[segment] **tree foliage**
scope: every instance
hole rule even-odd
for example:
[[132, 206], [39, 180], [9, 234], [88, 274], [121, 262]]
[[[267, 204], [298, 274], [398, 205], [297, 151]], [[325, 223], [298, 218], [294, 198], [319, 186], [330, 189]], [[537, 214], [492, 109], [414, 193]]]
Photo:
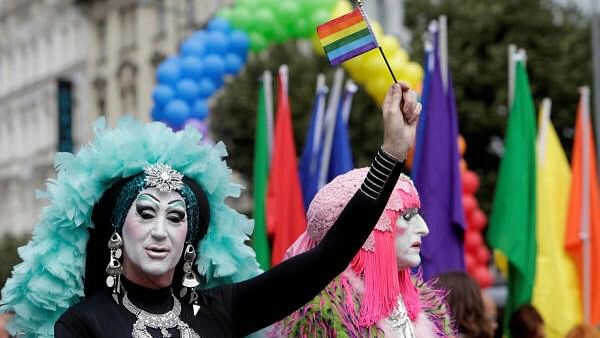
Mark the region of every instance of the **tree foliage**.
[[11, 273], [13, 266], [22, 261], [21, 260], [17, 253], [17, 248], [25, 244], [29, 240], [30, 236], [26, 235], [17, 236], [10, 234], [5, 234], [0, 240], [0, 285], [4, 285]]
[[482, 187], [480, 191], [480, 201], [485, 210], [489, 212], [499, 160], [498, 154], [491, 150], [493, 138], [503, 138], [507, 120], [507, 52], [509, 44], [515, 44], [527, 51], [527, 66], [534, 99], [538, 105], [545, 96], [552, 99], [552, 120], [560, 135], [565, 150], [570, 154], [579, 86], [591, 84], [591, 57], [589, 19], [572, 8], [563, 8], [547, 0], [442, 0], [436, 1], [406, 0], [406, 23], [413, 33], [412, 48], [416, 59], [423, 56], [423, 35], [430, 20], [446, 15], [448, 19], [448, 58], [453, 77], [459, 114], [460, 131], [467, 141], [466, 159], [469, 167], [477, 171], [482, 176]]

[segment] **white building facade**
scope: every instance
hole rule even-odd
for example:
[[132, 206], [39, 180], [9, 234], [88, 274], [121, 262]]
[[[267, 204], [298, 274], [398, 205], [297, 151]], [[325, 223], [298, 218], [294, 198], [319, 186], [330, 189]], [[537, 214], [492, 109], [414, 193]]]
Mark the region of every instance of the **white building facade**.
[[57, 88], [59, 79], [72, 83], [73, 93], [72, 128], [73, 144], [80, 144], [89, 138], [89, 133], [88, 80], [85, 75], [87, 58], [88, 26], [84, 16], [71, 0], [5, 0], [0, 3], [0, 86], [0, 233], [20, 234], [29, 232], [39, 216], [44, 202], [35, 198], [35, 190], [44, 189], [45, 178], [53, 176], [52, 161], [57, 150], [58, 120]]

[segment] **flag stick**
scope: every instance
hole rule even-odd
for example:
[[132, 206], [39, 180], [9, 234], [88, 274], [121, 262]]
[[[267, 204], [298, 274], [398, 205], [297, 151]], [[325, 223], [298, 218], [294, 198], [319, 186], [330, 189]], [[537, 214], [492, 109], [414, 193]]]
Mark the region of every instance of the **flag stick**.
[[398, 82], [395, 76], [387, 59], [380, 45], [378, 48], [382, 56], [389, 71], [395, 83], [399, 83]]
[[365, 19], [370, 30], [374, 37], [379, 50], [391, 75], [393, 79], [394, 83], [398, 83], [398, 82], [387, 59], [383, 50], [377, 41], [376, 37], [374, 33], [371, 29], [366, 13], [363, 8], [362, 2], [361, 0], [357, 0], [357, 3], [360, 9], [361, 13]]

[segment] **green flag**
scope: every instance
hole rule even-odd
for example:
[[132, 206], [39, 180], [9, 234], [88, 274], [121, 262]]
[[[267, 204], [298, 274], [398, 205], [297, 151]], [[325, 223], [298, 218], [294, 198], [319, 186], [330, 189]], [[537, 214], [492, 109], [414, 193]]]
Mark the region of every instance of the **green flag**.
[[253, 181], [254, 187], [253, 191], [254, 203], [254, 214], [255, 224], [253, 236], [254, 247], [260, 267], [265, 270], [268, 270], [270, 266], [270, 255], [269, 244], [266, 231], [266, 198], [267, 184], [269, 173], [269, 153], [268, 128], [264, 82], [261, 82], [259, 89], [259, 94], [255, 140], [255, 149], [253, 169]]
[[508, 332], [507, 326], [511, 313], [518, 307], [531, 301], [536, 265], [536, 238], [535, 231], [536, 209], [536, 169], [535, 146], [536, 131], [535, 118], [535, 110], [526, 70], [523, 62], [519, 61], [516, 65], [516, 77], [514, 101], [510, 112], [505, 139], [505, 150], [500, 165], [493, 205], [487, 236], [489, 244], [494, 248], [500, 250], [509, 260], [508, 279], [509, 294], [504, 314], [504, 332]]

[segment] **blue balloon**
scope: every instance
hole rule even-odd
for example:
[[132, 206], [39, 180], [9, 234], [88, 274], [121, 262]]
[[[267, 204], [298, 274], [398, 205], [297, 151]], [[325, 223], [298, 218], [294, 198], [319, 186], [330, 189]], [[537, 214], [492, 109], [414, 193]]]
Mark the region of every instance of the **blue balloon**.
[[199, 57], [203, 55], [205, 53], [206, 47], [204, 43], [198, 39], [191, 37], [193, 38], [188, 38], [181, 46], [181, 54], [184, 56], [194, 56]]
[[201, 59], [197, 57], [193, 56], [185, 57], [181, 63], [181, 78], [199, 79], [203, 72], [203, 65]]
[[222, 76], [225, 71], [225, 62], [221, 57], [217, 55], [212, 54], [204, 57], [205, 75], [213, 80], [213, 82], [217, 82], [221, 81]]
[[229, 36], [229, 49], [245, 59], [246, 54], [248, 53], [249, 43], [250, 43], [248, 35], [241, 31], [237, 30], [232, 32]]
[[215, 84], [212, 80], [207, 78], [204, 78], [199, 81], [199, 86], [198, 84], [199, 91], [198, 93], [200, 97], [206, 98], [212, 96], [212, 95], [217, 88]]
[[238, 73], [241, 69], [243, 65], [243, 61], [242, 60], [238, 55], [232, 53], [228, 53], [225, 58], [226, 69], [226, 73], [229, 74], [234, 75]]
[[179, 65], [177, 61], [170, 61], [166, 60], [168, 61], [163, 62], [158, 66], [156, 74], [158, 82], [160, 83], [172, 85], [176, 83], [179, 79], [180, 73], [180, 69]]
[[196, 100], [192, 107], [192, 112], [191, 110], [190, 118], [194, 118], [200, 120], [204, 120], [208, 115], [209, 110], [205, 100], [199, 99], [197, 100]]
[[200, 30], [195, 32], [194, 32], [191, 37], [193, 39], [202, 43], [204, 43], [207, 41], [209, 32], [205, 30]]
[[176, 94], [178, 98], [185, 100], [189, 102], [194, 102], [198, 95], [199, 91], [198, 85], [194, 81], [190, 79], [183, 79], [177, 83], [176, 90]]
[[230, 31], [231, 29], [230, 25], [228, 21], [224, 19], [219, 17], [215, 17], [215, 18], [208, 22], [208, 30], [211, 31], [218, 31], [226, 33]]
[[163, 109], [160, 108], [155, 106], [155, 107], [152, 108], [151, 115], [153, 121], [162, 121], [164, 118], [164, 113]]
[[164, 114], [164, 119], [168, 124], [177, 129], [181, 128], [190, 115], [190, 109], [188, 104], [184, 100], [175, 99], [168, 103], [165, 109]]
[[162, 106], [166, 105], [175, 95], [175, 94], [172, 88], [167, 85], [163, 84], [158, 84], [154, 89], [152, 94], [154, 101], [157, 105]]
[[228, 45], [228, 36], [224, 33], [220, 31], [211, 31], [208, 35], [206, 42], [206, 54], [223, 54], [227, 51]]

